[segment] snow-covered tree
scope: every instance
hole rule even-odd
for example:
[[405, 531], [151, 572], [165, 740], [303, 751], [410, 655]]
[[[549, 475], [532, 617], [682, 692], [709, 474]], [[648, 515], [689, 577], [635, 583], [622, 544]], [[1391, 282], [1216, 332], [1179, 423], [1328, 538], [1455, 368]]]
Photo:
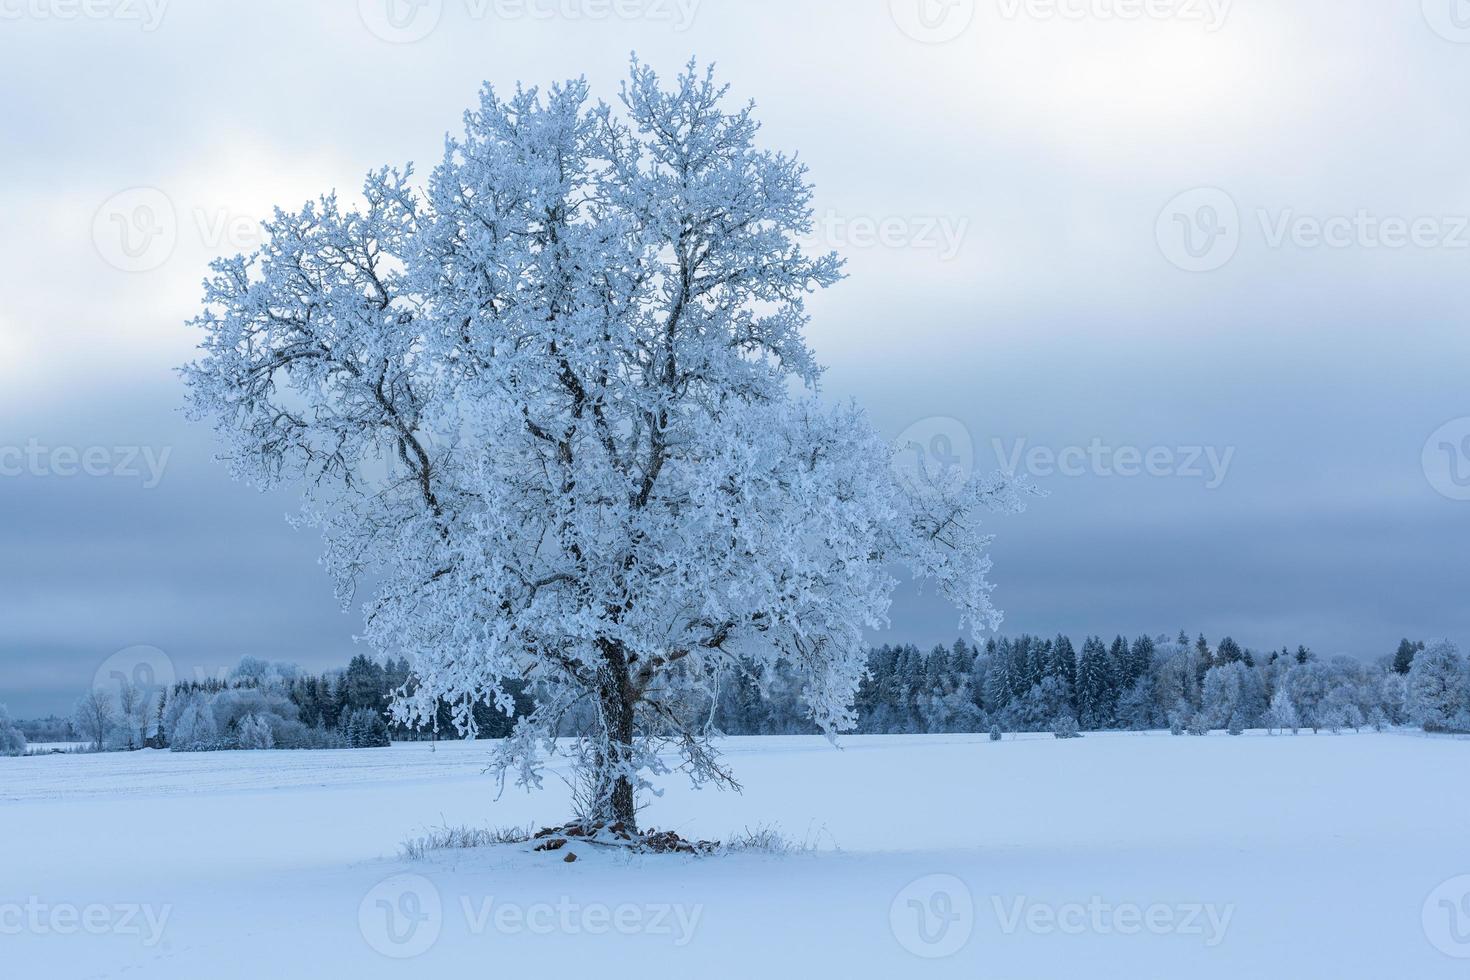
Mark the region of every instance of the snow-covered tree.
[[152, 703], [152, 699], [144, 689], [128, 681], [124, 681], [120, 685], [118, 696], [119, 713], [115, 733], [121, 750], [129, 751], [142, 748], [146, 737], [145, 731]]
[[18, 756], [25, 754], [27, 743], [24, 735], [14, 723], [5, 704], [0, 704], [0, 756]]
[[590, 771], [596, 817], [635, 824], [635, 792], [671, 746], [694, 782], [734, 783], [709, 743], [708, 700], [717, 678], [737, 663], [788, 663], [801, 674], [806, 714], [824, 732], [847, 730], [865, 659], [863, 629], [883, 626], [898, 565], [957, 605], [963, 628], [994, 628], [985, 512], [1019, 509], [1021, 493], [1009, 480], [920, 465], [901, 477], [895, 453], [855, 406], [825, 407], [814, 400], [821, 368], [803, 338], [806, 296], [841, 279], [840, 259], [803, 250], [813, 208], [804, 166], [791, 156], [758, 149], [751, 107], [726, 108], [724, 88], [692, 65], [669, 88], [636, 60], [617, 107], [590, 103], [584, 80], [502, 96], [488, 87], [423, 189], [413, 183], [412, 168], [371, 173], [355, 209], [330, 196], [265, 222], [267, 244], [253, 254], [216, 261], [204, 292], [203, 356], [185, 369], [192, 417], [214, 419], [236, 473], [267, 487], [291, 479], [303, 487], [305, 520], [323, 530], [326, 563], [345, 601], [366, 577], [382, 583], [366, 607], [366, 636], [380, 651], [413, 655], [416, 685], [394, 708], [398, 721], [429, 722], [446, 701], [461, 732], [473, 732], [475, 702], [512, 710], [509, 680], [527, 681], [539, 700], [504, 743], [497, 769], [523, 785], [540, 785], [539, 754], [569, 711], [590, 707], [575, 757]]
[[1276, 691], [1271, 700], [1265, 716], [1266, 728], [1282, 733], [1289, 728], [1296, 735], [1300, 726], [1295, 708], [1284, 686]]
[[117, 717], [113, 702], [109, 695], [99, 690], [93, 690], [82, 697], [76, 704], [73, 714], [73, 723], [78, 733], [93, 745], [94, 751], [101, 751], [115, 726]]
[[170, 750], [181, 752], [192, 751], [211, 751], [221, 747], [219, 731], [207, 699], [202, 693], [196, 692], [188, 696], [175, 699], [175, 703], [183, 703], [171, 733]]
[[1421, 641], [1416, 642], [1403, 638], [1393, 656], [1392, 665], [1393, 672], [1400, 675], [1407, 675], [1411, 669], [1414, 659], [1418, 652], [1425, 648], [1425, 643]]
[[1455, 644], [1447, 640], [1441, 639], [1429, 642], [1423, 650], [1415, 655], [1407, 679], [1407, 696], [1409, 718], [1427, 731], [1451, 728], [1457, 716], [1466, 706], [1466, 666]]
[[1077, 668], [1076, 702], [1082, 725], [1091, 728], [1103, 728], [1111, 724], [1115, 713], [1116, 700], [1107, 649], [1099, 637], [1087, 637], [1084, 642]]
[[1322, 726], [1323, 720], [1321, 716], [1330, 686], [1330, 677], [1327, 668], [1319, 661], [1298, 656], [1295, 664], [1289, 668], [1283, 679], [1283, 686], [1287, 691], [1302, 726], [1311, 728], [1315, 734]]
[[254, 715], [247, 715], [240, 722], [237, 729], [237, 743], [239, 748], [245, 750], [259, 750], [272, 749], [275, 745], [270, 725], [264, 720]]
[[1133, 683], [1119, 698], [1116, 710], [1118, 726], [1125, 729], [1140, 731], [1154, 727], [1158, 721], [1155, 717], [1155, 702], [1152, 672], [1146, 672], [1137, 678]]

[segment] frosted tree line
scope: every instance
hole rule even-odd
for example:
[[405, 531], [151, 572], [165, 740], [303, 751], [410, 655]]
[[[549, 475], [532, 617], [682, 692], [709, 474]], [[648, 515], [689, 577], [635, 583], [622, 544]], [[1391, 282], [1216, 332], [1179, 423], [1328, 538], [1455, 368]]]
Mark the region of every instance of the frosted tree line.
[[[1174, 638], [1086, 638], [1078, 649], [1068, 637], [997, 637], [978, 647], [962, 640], [924, 652], [912, 645], [885, 645], [870, 649], [850, 731], [863, 734], [964, 733], [1000, 731], [1113, 730], [1232, 731], [1315, 732], [1411, 725], [1433, 732], [1470, 732], [1470, 663], [1450, 641], [1401, 642], [1396, 653], [1370, 665], [1347, 657], [1322, 658], [1304, 647], [1256, 653], [1225, 637], [1217, 646], [1180, 634]], [[391, 702], [418, 685], [407, 658], [377, 660], [358, 654], [345, 669], [313, 675], [292, 664], [247, 657], [222, 679], [179, 683], [165, 691], [88, 692], [71, 716], [14, 722], [0, 704], [0, 755], [22, 755], [31, 742], [85, 741], [91, 749], [169, 748], [177, 751], [373, 747], [393, 741], [459, 737], [453, 704], [441, 704], [435, 718], [416, 728], [392, 720]], [[779, 669], [730, 671], [709, 688], [702, 705], [723, 735], [810, 734], [820, 731], [803, 704], [800, 676]], [[511, 714], [479, 705], [479, 738], [504, 739], [533, 710], [537, 691], [525, 684], [515, 687]], [[569, 716], [558, 734], [573, 737], [585, 720]]]
[[[1214, 730], [1331, 731], [1412, 724], [1430, 731], [1470, 731], [1470, 664], [1448, 640], [1426, 644], [1403, 641], [1395, 654], [1372, 666], [1345, 656], [1323, 659], [1304, 647], [1258, 652], [1244, 649], [1228, 636], [1213, 647], [1201, 636], [1192, 641], [1182, 632], [1175, 637], [1087, 638], [1078, 649], [1067, 636], [994, 638], [980, 648], [962, 640], [924, 652], [909, 644], [875, 648], [857, 699], [858, 733], [911, 733], [1005, 731], [1049, 731], [1074, 726], [1083, 730], [1160, 730], [1201, 733]], [[790, 733], [808, 731], [786, 678], [777, 675], [735, 677], [720, 691], [718, 718], [730, 733]]]
[[[413, 686], [407, 660], [400, 658], [379, 662], [360, 654], [343, 670], [313, 675], [292, 664], [245, 657], [236, 668], [221, 678], [187, 681], [151, 691], [126, 682], [114, 690], [94, 689], [78, 700], [71, 719], [47, 718], [34, 724], [52, 740], [82, 739], [93, 751], [127, 751], [144, 748], [196, 751], [256, 749], [362, 748], [387, 746], [392, 739], [418, 739], [423, 733], [393, 724], [387, 715], [391, 699]], [[487, 710], [487, 724], [493, 727], [498, 717]], [[498, 734], [507, 734], [510, 723], [502, 722]]]

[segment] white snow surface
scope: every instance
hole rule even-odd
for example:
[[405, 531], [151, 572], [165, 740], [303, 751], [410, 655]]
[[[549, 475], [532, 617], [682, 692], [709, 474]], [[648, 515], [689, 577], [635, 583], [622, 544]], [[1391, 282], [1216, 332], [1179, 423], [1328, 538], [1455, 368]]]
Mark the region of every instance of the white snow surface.
[[633, 855], [572, 843], [577, 862], [512, 844], [404, 860], [399, 843], [438, 825], [521, 826], [559, 823], [569, 815], [568, 789], [553, 777], [543, 793], [495, 792], [485, 743], [398, 744], [389, 749], [322, 752], [142, 753], [0, 759], [0, 975], [18, 977], [360, 977], [437, 975], [706, 977], [1227, 978], [1425, 978], [1470, 976], [1469, 918], [1443, 921], [1470, 886], [1443, 883], [1470, 872], [1470, 741], [1403, 733], [1280, 736], [1097, 734], [1063, 742], [1047, 736], [878, 736], [842, 738], [840, 751], [818, 737], [734, 738], [723, 743], [745, 792], [694, 791], [674, 777], [642, 813], [643, 824], [711, 840], [765, 824], [818, 846], [802, 854]]

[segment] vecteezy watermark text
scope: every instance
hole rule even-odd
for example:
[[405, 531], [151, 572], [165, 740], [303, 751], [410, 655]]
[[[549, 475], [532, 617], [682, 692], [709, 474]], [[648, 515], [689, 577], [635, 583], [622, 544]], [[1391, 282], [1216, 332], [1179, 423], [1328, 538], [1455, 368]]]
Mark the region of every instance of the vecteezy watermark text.
[[1343, 213], [1304, 213], [1293, 207], [1270, 208], [1258, 207], [1244, 215], [1233, 196], [1217, 187], [1198, 187], [1172, 197], [1157, 217], [1155, 232], [1157, 244], [1164, 257], [1178, 268], [1192, 272], [1210, 272], [1223, 268], [1237, 255], [1253, 223], [1265, 247], [1274, 250], [1360, 250], [1368, 252], [1425, 251], [1462, 251], [1470, 249], [1470, 214], [1432, 214], [1398, 215], [1359, 208]]
[[22, 902], [0, 902], [0, 935], [16, 936], [21, 934], [68, 936], [83, 934], [98, 936], [106, 935], [138, 937], [145, 948], [155, 947], [162, 939], [173, 906], [167, 904], [159, 906], [135, 903], [92, 903], [81, 905], [69, 903], [49, 903], [36, 896], [31, 896]]
[[[581, 902], [564, 895], [555, 901], [519, 902], [488, 896], [460, 895], [456, 906], [466, 932], [472, 936], [497, 935], [577, 936], [631, 935], [663, 937], [679, 948], [692, 942], [703, 913], [703, 904]], [[366, 943], [379, 954], [396, 959], [409, 959], [423, 954], [436, 944], [447, 922], [446, 904], [434, 883], [420, 874], [398, 874], [381, 881], [366, 894], [359, 905], [359, 929]]]
[[156, 488], [163, 478], [171, 452], [171, 447], [127, 446], [47, 446], [31, 438], [23, 445], [0, 445], [0, 478], [31, 477], [113, 477], [125, 479], [141, 479], [144, 489]]
[[996, 0], [1001, 17], [1010, 20], [1025, 18], [1043, 21], [1057, 20], [1070, 21], [1176, 21], [1201, 24], [1210, 34], [1221, 29], [1228, 17], [1233, 0]]
[[78, 20], [136, 22], [144, 32], [153, 32], [162, 22], [169, 0], [0, 0], [0, 21], [17, 21], [24, 20], [69, 22]]
[[970, 227], [970, 220], [967, 216], [934, 214], [916, 215], [845, 215], [829, 210], [813, 219], [811, 233], [802, 240], [817, 250], [871, 249], [875, 248], [931, 252], [941, 261], [952, 261], [961, 252]]
[[1023, 473], [1035, 478], [1092, 476], [1106, 478], [1156, 477], [1202, 480], [1206, 489], [1215, 490], [1224, 483], [1235, 454], [1235, 448], [1199, 445], [1112, 446], [1095, 437], [1085, 446], [1075, 445], [1058, 449], [1047, 446], [1031, 446], [1025, 438], [1010, 442], [997, 438], [991, 442], [998, 463], [1005, 472], [1018, 475]]
[[1207, 948], [1217, 947], [1224, 939], [1235, 910], [1234, 906], [1208, 903], [1112, 903], [1093, 895], [1087, 902], [1049, 903], [1033, 901], [1022, 895], [1007, 899], [992, 895], [991, 904], [1002, 933], [1009, 935], [1021, 932], [1037, 935], [1175, 935], [1200, 937]]
[[[521, 20], [546, 21], [554, 20], [602, 22], [610, 20], [667, 23], [677, 32], [686, 31], [693, 23], [701, 0], [458, 0], [469, 20], [507, 22]], [[369, 31], [382, 40], [394, 44], [407, 44], [422, 40], [434, 32], [443, 16], [447, 0], [358, 0], [359, 17]]]

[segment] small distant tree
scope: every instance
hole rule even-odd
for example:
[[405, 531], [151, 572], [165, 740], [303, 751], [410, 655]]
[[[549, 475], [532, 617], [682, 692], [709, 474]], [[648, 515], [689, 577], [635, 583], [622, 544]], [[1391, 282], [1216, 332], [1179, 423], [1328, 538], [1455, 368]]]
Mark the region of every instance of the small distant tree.
[[[206, 697], [202, 692], [195, 692], [182, 701], [182, 709], [174, 725], [170, 740], [170, 749], [177, 752], [200, 751], [212, 751], [221, 748], [221, 741], [217, 724]], [[176, 698], [176, 704], [181, 700]]]
[[143, 730], [148, 712], [148, 705], [144, 691], [133, 683], [125, 681], [120, 685], [118, 697], [119, 716], [118, 725], [123, 750], [131, 751], [143, 747]]
[[146, 742], [149, 747], [159, 749], [165, 748], [167, 744], [165, 729], [165, 715], [169, 697], [169, 691], [165, 688], [161, 688], [158, 696], [153, 727], [153, 733]]
[[1407, 697], [1411, 719], [1421, 725], [1427, 731], [1442, 731], [1452, 728], [1456, 717], [1466, 705], [1466, 687], [1465, 664], [1454, 643], [1442, 639], [1430, 643], [1415, 656], [1407, 681]]
[[1293, 734], [1297, 734], [1299, 730], [1299, 723], [1295, 708], [1284, 686], [1276, 691], [1271, 700], [1266, 715], [1266, 723], [1268, 731], [1283, 732], [1287, 729], [1291, 730]]
[[14, 723], [5, 705], [0, 703], [0, 756], [18, 756], [25, 754], [27, 743], [24, 735]]
[[1393, 672], [1400, 675], [1407, 675], [1410, 671], [1415, 657], [1418, 652], [1424, 649], [1425, 645], [1423, 641], [1413, 642], [1404, 637], [1401, 641], [1393, 658], [1392, 665]]
[[1327, 668], [1319, 661], [1309, 655], [1305, 657], [1299, 656], [1305, 649], [1300, 647], [1297, 661], [1286, 673], [1283, 683], [1295, 708], [1301, 726], [1311, 728], [1315, 734], [1322, 726], [1322, 714], [1329, 691], [1331, 679]]
[[1002, 732], [1000, 726], [997, 724], [991, 726], [989, 733], [989, 741], [1000, 741], [1002, 738]]
[[247, 715], [240, 721], [237, 731], [237, 740], [239, 748], [243, 750], [265, 750], [274, 748], [274, 741], [270, 725], [265, 720], [253, 715]]
[[112, 699], [102, 691], [92, 690], [77, 702], [74, 711], [74, 724], [78, 733], [93, 746], [93, 750], [100, 752], [116, 724], [116, 714]]
[[348, 747], [361, 748], [388, 747], [391, 743], [390, 734], [386, 720], [380, 713], [367, 708], [359, 708], [349, 713], [344, 723], [344, 733]]
[[1056, 719], [1053, 728], [1054, 737], [1060, 739], [1080, 738], [1076, 720], [1071, 714], [1067, 713], [1060, 716]]

